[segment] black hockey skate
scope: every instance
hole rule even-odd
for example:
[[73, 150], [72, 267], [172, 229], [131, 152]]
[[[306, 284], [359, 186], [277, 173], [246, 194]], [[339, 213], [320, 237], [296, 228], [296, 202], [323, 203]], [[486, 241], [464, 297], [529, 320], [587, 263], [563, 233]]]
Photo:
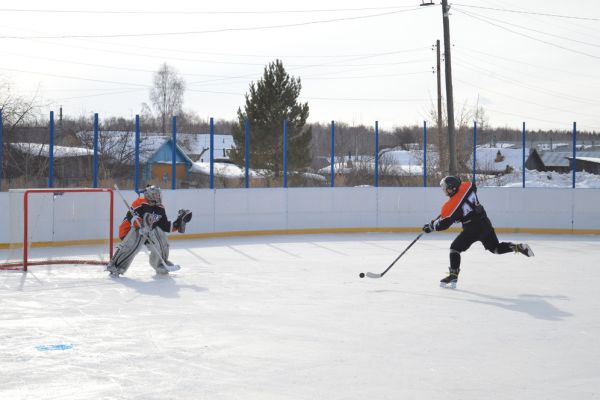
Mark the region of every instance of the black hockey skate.
[[457, 270], [449, 268], [449, 275], [446, 277], [440, 280], [440, 287], [445, 288], [450, 288], [455, 289], [457, 284], [458, 275], [460, 271], [459, 269]]
[[513, 247], [515, 253], [520, 253], [528, 257], [530, 257], [534, 256], [534, 254], [532, 250], [529, 246], [530, 245], [523, 243], [519, 243], [521, 244], [514, 244]]

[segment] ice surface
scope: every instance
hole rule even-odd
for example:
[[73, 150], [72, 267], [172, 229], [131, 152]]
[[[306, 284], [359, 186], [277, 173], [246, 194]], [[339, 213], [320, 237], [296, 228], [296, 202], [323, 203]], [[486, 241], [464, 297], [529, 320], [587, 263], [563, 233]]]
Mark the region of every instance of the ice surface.
[[169, 277], [155, 277], [143, 251], [123, 278], [112, 279], [98, 266], [32, 267], [28, 273], [0, 271], [0, 399], [466, 399], [596, 399], [600, 397], [600, 295], [600, 239], [596, 236], [565, 236], [501, 235], [501, 240], [525, 241], [531, 245], [537, 257], [508, 254], [499, 256], [486, 252], [479, 243], [463, 254], [463, 266], [457, 290], [439, 288], [438, 283], [448, 268], [448, 247], [454, 235], [434, 233], [421, 238], [382, 279], [359, 279], [359, 272], [382, 272], [417, 234], [316, 235], [217, 239], [172, 242], [170, 259], [183, 268]]

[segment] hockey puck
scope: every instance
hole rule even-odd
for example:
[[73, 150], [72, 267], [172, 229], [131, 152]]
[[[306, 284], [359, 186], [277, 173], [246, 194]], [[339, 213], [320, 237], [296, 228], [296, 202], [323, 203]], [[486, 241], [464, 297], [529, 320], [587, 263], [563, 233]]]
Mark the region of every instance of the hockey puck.
[[361, 272], [359, 275], [360, 278], [364, 278], [365, 274]]

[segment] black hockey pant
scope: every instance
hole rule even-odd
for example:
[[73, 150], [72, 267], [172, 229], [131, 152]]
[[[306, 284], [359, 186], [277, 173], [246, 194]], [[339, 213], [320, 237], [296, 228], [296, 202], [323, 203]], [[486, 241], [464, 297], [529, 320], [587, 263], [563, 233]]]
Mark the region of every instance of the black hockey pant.
[[459, 270], [461, 261], [460, 253], [466, 251], [475, 242], [480, 241], [486, 250], [496, 254], [503, 254], [513, 251], [513, 243], [509, 242], [500, 242], [490, 221], [486, 216], [477, 221], [473, 221], [463, 225], [463, 231], [455, 238], [450, 247], [450, 269], [455, 270]]

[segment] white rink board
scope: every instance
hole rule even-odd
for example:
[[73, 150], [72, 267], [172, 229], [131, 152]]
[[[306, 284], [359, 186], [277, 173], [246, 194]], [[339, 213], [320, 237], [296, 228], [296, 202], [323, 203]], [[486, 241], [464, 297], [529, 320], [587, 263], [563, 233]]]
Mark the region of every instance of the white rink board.
[[[163, 190], [163, 197], [168, 216], [174, 220], [180, 208], [192, 209], [194, 217], [187, 227], [186, 234], [204, 233], [301, 229], [354, 228], [417, 228], [438, 215], [442, 204], [446, 199], [438, 187], [428, 188], [361, 187], [357, 188], [293, 188], [221, 189], [217, 190], [199, 189]], [[564, 230], [579, 229], [600, 230], [600, 189], [540, 188], [480, 188], [478, 193], [494, 225], [499, 228], [540, 229], [553, 229]], [[115, 192], [115, 230], [127, 211], [120, 197]], [[0, 243], [9, 243], [9, 223], [0, 225]], [[0, 206], [8, 207], [8, 193], [0, 193]], [[128, 202], [135, 200], [134, 191], [122, 191]], [[84, 219], [82, 227], [89, 232]]]

